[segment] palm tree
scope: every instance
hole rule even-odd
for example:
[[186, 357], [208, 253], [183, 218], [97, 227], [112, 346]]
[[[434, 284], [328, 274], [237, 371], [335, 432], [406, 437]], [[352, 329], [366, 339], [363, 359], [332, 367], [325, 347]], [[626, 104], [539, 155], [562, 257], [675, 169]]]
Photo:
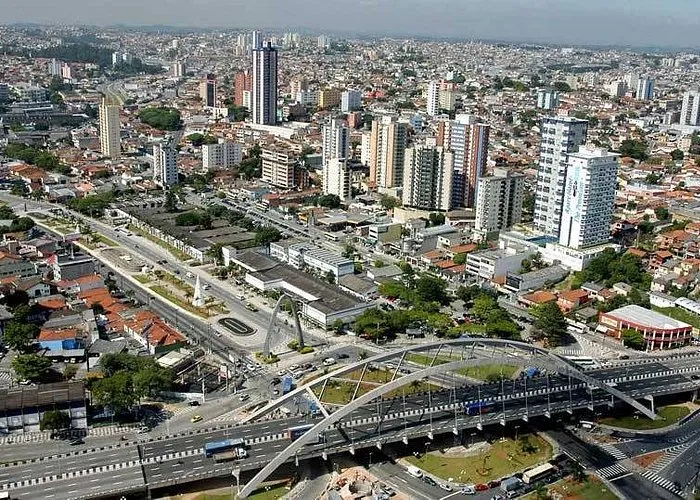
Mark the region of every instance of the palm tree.
[[534, 491], [535, 491], [536, 497], [537, 500], [547, 500], [549, 497], [548, 491], [542, 483], [538, 483]]
[[587, 476], [583, 467], [580, 463], [576, 461], [572, 461], [570, 470], [573, 477], [577, 482], [582, 482], [586, 480]]

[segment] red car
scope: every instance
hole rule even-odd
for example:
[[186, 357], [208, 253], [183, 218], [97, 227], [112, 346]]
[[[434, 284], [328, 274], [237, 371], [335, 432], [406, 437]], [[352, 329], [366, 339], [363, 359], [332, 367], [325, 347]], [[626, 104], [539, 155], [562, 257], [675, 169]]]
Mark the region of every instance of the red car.
[[475, 489], [478, 491], [486, 491], [490, 488], [489, 487], [487, 484], [480, 483], [475, 486]]

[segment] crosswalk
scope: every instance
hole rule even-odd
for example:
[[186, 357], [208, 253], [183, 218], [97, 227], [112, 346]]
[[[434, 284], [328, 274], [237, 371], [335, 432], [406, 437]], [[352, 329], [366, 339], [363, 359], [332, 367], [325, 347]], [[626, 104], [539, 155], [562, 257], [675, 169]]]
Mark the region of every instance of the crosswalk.
[[658, 475], [654, 472], [650, 470], [647, 470], [643, 472], [642, 471], [641, 476], [651, 481], [665, 489], [675, 494], [680, 496], [682, 492], [670, 481]]
[[622, 476], [627, 475], [633, 473], [620, 463], [615, 463], [615, 464], [599, 469], [596, 472], [597, 475], [604, 479], [613, 480]]
[[605, 443], [601, 443], [603, 444], [598, 444], [598, 446], [613, 457], [618, 460], [624, 460], [628, 458], [626, 454], [611, 444]]
[[657, 473], [661, 471], [669, 465], [680, 455], [691, 446], [692, 443], [684, 443], [667, 449], [662, 457], [649, 467], [650, 471]]

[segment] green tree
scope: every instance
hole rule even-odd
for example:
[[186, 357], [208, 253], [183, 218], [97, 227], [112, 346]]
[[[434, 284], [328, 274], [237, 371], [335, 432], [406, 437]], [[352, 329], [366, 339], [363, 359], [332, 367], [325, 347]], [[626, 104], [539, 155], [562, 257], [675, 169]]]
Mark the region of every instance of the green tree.
[[441, 213], [430, 213], [429, 216], [429, 222], [430, 226], [439, 226], [444, 224], [445, 222], [445, 215]]
[[330, 270], [326, 273], [325, 277], [326, 281], [331, 284], [335, 284], [336, 282], [336, 277], [332, 270]]
[[569, 92], [572, 90], [569, 84], [563, 81], [556, 81], [553, 83], [553, 87], [556, 91], [561, 92]]
[[670, 214], [667, 208], [665, 207], [657, 207], [654, 211], [657, 220], [666, 220], [670, 218]]
[[485, 293], [479, 293], [473, 300], [473, 305], [470, 311], [475, 318], [482, 322], [488, 320], [490, 314], [498, 305], [495, 299], [491, 296]]
[[122, 370], [112, 375], [96, 381], [93, 384], [91, 390], [94, 400], [99, 404], [107, 407], [116, 413], [121, 413], [129, 410], [138, 402], [138, 397], [135, 391], [131, 373]]
[[670, 154], [672, 159], [675, 161], [680, 161], [684, 159], [684, 154], [682, 150], [678, 149], [674, 149]]
[[648, 184], [652, 185], [656, 185], [661, 181], [662, 177], [660, 174], [654, 173], [650, 173], [646, 175], [645, 179], [645, 183]]
[[268, 246], [271, 242], [275, 242], [280, 240], [282, 236], [279, 230], [274, 227], [270, 226], [265, 226], [256, 231], [255, 242], [255, 246]]
[[35, 324], [21, 322], [17, 319], [11, 321], [6, 325], [3, 336], [5, 344], [11, 348], [21, 352], [27, 352], [31, 345], [39, 330]]
[[223, 244], [219, 243], [215, 243], [207, 250], [206, 254], [214, 259], [217, 265], [223, 265]]
[[380, 203], [383, 208], [387, 210], [392, 210], [401, 204], [398, 199], [390, 196], [385, 195], [381, 195]]
[[627, 139], [622, 141], [619, 148], [619, 153], [624, 156], [628, 156], [641, 161], [645, 160], [648, 156], [647, 151], [648, 145], [645, 141], [634, 139]]
[[71, 416], [66, 412], [58, 410], [50, 410], [43, 413], [40, 423], [40, 430], [53, 430], [53, 431], [66, 429], [71, 426]]
[[163, 107], [150, 107], [144, 109], [139, 112], [138, 116], [141, 121], [156, 129], [168, 131], [179, 130], [182, 126], [180, 112], [173, 108]]
[[447, 286], [446, 282], [439, 278], [428, 275], [422, 275], [415, 281], [415, 290], [418, 299], [424, 302], [435, 302], [444, 305], [449, 303], [449, 297], [446, 290]]
[[171, 213], [177, 211], [177, 198], [175, 194], [171, 189], [166, 192], [164, 207], [167, 212]]
[[621, 333], [621, 339], [627, 347], [637, 350], [644, 350], [646, 345], [643, 334], [636, 330], [630, 329], [624, 329]]
[[133, 375], [133, 387], [135, 392], [138, 397], [151, 397], [156, 395], [161, 391], [167, 391], [171, 389], [173, 380], [173, 375], [171, 371], [158, 365], [151, 359]]
[[349, 259], [353, 258], [356, 252], [356, 249], [352, 243], [346, 242], [343, 249], [342, 256]]
[[467, 256], [467, 252], [461, 252], [463, 253], [459, 253], [454, 256], [453, 261], [455, 264], [460, 265], [465, 264]]
[[35, 354], [20, 354], [13, 359], [11, 365], [18, 377], [24, 380], [28, 380], [34, 382], [38, 382], [44, 379], [51, 370], [52, 362], [49, 358]]
[[550, 347], [559, 346], [566, 333], [567, 324], [564, 315], [555, 302], [549, 302], [544, 304], [537, 306], [533, 312], [536, 319], [533, 332], [536, 338], [544, 338]]
[[331, 194], [323, 195], [317, 198], [317, 202], [318, 206], [325, 207], [331, 209], [335, 209], [340, 207], [341, 203], [340, 199], [337, 195]]

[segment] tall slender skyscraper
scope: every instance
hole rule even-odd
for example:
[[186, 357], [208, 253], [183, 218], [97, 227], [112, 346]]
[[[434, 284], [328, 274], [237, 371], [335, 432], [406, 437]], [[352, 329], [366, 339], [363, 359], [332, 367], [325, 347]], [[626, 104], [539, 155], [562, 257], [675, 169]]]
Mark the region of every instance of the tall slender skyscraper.
[[587, 134], [588, 121], [570, 117], [544, 117], [541, 122], [541, 140], [535, 199], [534, 218], [534, 225], [536, 229], [550, 235], [559, 236], [561, 218], [565, 184], [567, 172], [567, 155], [578, 150], [579, 146], [585, 142]]
[[252, 102], [252, 119], [254, 124], [275, 125], [277, 120], [277, 50], [273, 48], [270, 42], [264, 42], [261, 47], [253, 49], [252, 55], [253, 77]]
[[207, 74], [200, 84], [200, 96], [202, 100], [203, 106], [208, 107], [216, 107], [217, 87], [216, 76], [212, 74]]
[[154, 177], [159, 184], [164, 187], [170, 186], [178, 182], [178, 174], [177, 157], [178, 153], [173, 140], [172, 136], [169, 135], [164, 138], [162, 142], [153, 146], [154, 168]]
[[696, 89], [684, 93], [683, 98], [680, 120], [680, 125], [685, 125], [696, 126], [700, 125], [700, 92]]
[[478, 180], [486, 171], [488, 156], [488, 147], [490, 132], [489, 124], [480, 123], [478, 118], [472, 115], [459, 114], [454, 121], [440, 122], [438, 126], [438, 144], [448, 149], [454, 153], [453, 198], [452, 206], [463, 206], [469, 208], [474, 208], [476, 201], [476, 192]]
[[440, 83], [436, 81], [432, 81], [428, 83], [427, 92], [426, 107], [426, 111], [429, 116], [437, 116], [439, 109], [440, 87]]
[[448, 211], [452, 206], [452, 196], [451, 192], [453, 165], [453, 154], [442, 147], [419, 146], [405, 150], [405, 163], [403, 171], [403, 186], [402, 201], [405, 206], [413, 207], [425, 210], [435, 210]]
[[119, 106], [107, 104], [104, 98], [99, 107], [100, 142], [102, 155], [114, 159], [119, 158], [120, 154], [120, 131]]
[[324, 168], [331, 159], [346, 159], [350, 157], [349, 130], [345, 121], [340, 119], [333, 119], [328, 123], [324, 124], [322, 128], [322, 159]]
[[568, 155], [568, 161], [559, 244], [570, 248], [579, 249], [607, 243], [610, 238], [610, 227], [614, 207], [618, 167], [618, 154], [599, 149], [589, 149], [582, 146], [579, 151]]
[[391, 117], [386, 116], [379, 120], [373, 120], [370, 136], [370, 149], [369, 154], [370, 180], [375, 186], [385, 188], [400, 187], [403, 182], [404, 162], [408, 131], [407, 124], [394, 121]]

